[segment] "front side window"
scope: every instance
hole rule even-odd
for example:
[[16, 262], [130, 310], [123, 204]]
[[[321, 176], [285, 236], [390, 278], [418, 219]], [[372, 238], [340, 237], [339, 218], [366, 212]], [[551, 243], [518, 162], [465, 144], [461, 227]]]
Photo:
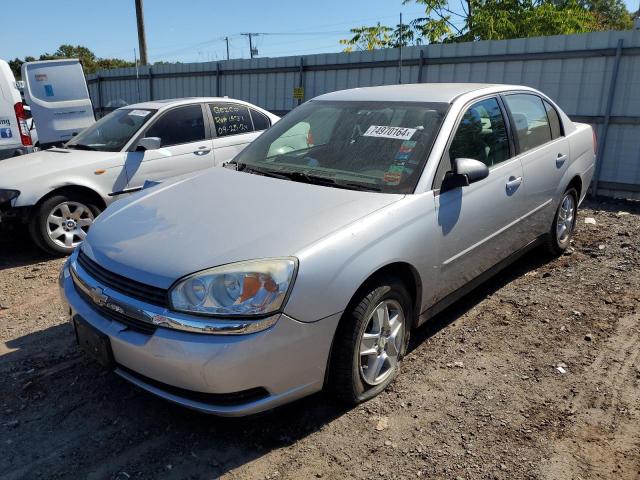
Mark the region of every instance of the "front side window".
[[504, 96], [505, 102], [511, 113], [516, 129], [516, 133], [521, 153], [535, 148], [551, 140], [551, 130], [546, 110], [540, 97], [529, 94], [513, 94]]
[[194, 104], [175, 108], [170, 110], [165, 113], [149, 128], [145, 134], [146, 137], [159, 137], [161, 140], [161, 146], [163, 147], [201, 141], [206, 138], [203, 114], [200, 104]]
[[252, 119], [248, 107], [243, 105], [232, 103], [214, 103], [209, 105], [212, 114], [217, 137], [222, 137], [253, 132], [254, 130]]
[[75, 149], [116, 152], [122, 150], [132, 137], [136, 133], [151, 119], [157, 110], [128, 108], [115, 110], [102, 118], [94, 124], [81, 132], [66, 143], [65, 148]]
[[342, 188], [362, 189], [394, 193], [410, 193], [414, 190], [448, 107], [445, 103], [311, 101], [297, 108], [266, 131], [236, 157], [239, 169], [304, 181]]
[[453, 161], [457, 158], [469, 158], [481, 161], [489, 167], [501, 163], [509, 158], [509, 142], [504, 118], [496, 97], [477, 102], [466, 110], [452, 140], [449, 150], [449, 160]]

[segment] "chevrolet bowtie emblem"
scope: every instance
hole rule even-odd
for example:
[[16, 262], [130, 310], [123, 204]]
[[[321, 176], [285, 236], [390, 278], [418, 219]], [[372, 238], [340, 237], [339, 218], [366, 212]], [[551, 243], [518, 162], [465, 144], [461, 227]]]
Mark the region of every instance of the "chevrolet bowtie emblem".
[[104, 292], [103, 288], [98, 287], [94, 287], [90, 289], [89, 295], [94, 303], [99, 306], [104, 306], [107, 302], [109, 298]]

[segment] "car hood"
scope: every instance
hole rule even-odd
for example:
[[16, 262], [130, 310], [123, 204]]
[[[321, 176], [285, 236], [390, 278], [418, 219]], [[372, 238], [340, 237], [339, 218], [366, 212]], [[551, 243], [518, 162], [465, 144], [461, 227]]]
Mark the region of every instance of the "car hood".
[[296, 256], [300, 251], [345, 226], [404, 197], [399, 195], [357, 191], [293, 182], [215, 167], [205, 173], [163, 184], [114, 203], [98, 218], [81, 249], [106, 269], [141, 282], [167, 289], [180, 277], [204, 269], [232, 262], [271, 257]]
[[[121, 152], [98, 152], [92, 151], [70, 150], [59, 148], [54, 148], [47, 150], [39, 151], [26, 155], [14, 157], [0, 161], [0, 188], [20, 188], [23, 183], [32, 181], [37, 178], [46, 178], [55, 173], [80, 166], [85, 166], [92, 163], [98, 163], [105, 166], [105, 161], [115, 160], [123, 156]], [[105, 168], [114, 167], [110, 162]]]

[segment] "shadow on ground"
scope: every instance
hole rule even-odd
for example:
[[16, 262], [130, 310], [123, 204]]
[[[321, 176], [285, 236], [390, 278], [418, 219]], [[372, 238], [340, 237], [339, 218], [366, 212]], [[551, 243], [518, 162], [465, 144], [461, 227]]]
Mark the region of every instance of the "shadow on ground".
[[25, 229], [0, 229], [0, 270], [30, 265], [50, 260], [55, 257], [50, 256], [38, 249], [29, 237]]

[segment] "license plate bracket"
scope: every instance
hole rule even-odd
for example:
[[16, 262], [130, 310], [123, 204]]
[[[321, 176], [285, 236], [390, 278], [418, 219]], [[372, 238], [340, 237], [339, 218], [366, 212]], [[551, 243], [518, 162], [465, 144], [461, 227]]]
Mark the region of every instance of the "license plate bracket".
[[115, 362], [109, 337], [98, 330], [81, 317], [75, 314], [73, 321], [78, 345], [90, 356], [105, 368], [111, 370], [115, 368]]

